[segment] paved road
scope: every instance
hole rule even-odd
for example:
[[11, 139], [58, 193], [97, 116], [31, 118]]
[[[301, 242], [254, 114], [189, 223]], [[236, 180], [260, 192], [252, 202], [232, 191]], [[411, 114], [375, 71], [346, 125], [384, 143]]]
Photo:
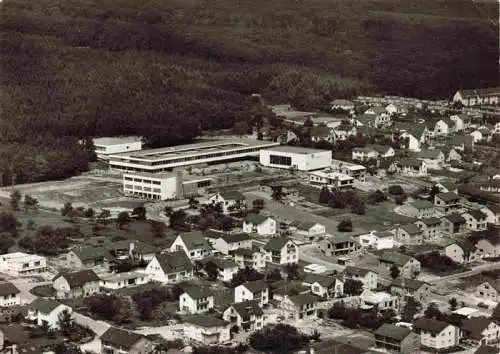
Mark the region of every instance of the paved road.
[[475, 267], [470, 271], [454, 274], [447, 276], [438, 277], [435, 279], [429, 280], [430, 284], [431, 283], [437, 284], [446, 281], [454, 280], [471, 276], [477, 275], [483, 271], [498, 269], [500, 268], [500, 261], [496, 262], [493, 262], [481, 265]]
[[110, 324], [107, 323], [103, 321], [93, 319], [89, 317], [79, 313], [75, 312], [73, 312], [73, 317], [75, 322], [81, 326], [90, 328], [99, 337], [111, 327]]
[[30, 292], [31, 289], [37, 286], [51, 284], [51, 282], [37, 282], [37, 280], [33, 278], [17, 278], [13, 279], [8, 280], [15, 285], [21, 292], [20, 295], [22, 304], [29, 304], [33, 302], [37, 297]]
[[336, 263], [334, 259], [324, 256], [318, 248], [318, 245], [315, 243], [311, 244], [308, 244], [300, 246], [299, 251], [299, 259], [305, 262], [310, 263], [319, 264], [325, 266], [329, 270], [343, 271], [345, 267], [340, 265]]

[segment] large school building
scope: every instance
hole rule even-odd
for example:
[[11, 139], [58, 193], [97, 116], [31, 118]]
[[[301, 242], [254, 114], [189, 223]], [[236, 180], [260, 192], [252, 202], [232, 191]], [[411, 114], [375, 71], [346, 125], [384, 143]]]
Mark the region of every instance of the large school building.
[[206, 165], [223, 163], [245, 159], [258, 159], [260, 150], [278, 145], [280, 144], [275, 142], [252, 140], [231, 140], [214, 140], [191, 144], [129, 152], [108, 155], [110, 168], [130, 172], [142, 172], [157, 173], [171, 171], [176, 168], [197, 165]]

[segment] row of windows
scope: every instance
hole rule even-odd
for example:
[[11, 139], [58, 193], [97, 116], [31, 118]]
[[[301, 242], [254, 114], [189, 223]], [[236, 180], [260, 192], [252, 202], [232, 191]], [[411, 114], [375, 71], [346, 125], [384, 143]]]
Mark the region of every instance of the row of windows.
[[161, 181], [143, 179], [128, 177], [123, 178], [127, 181], [132, 181], [147, 184], [151, 184], [160, 185], [161, 183]]
[[289, 156], [270, 155], [270, 164], [278, 165], [291, 166], [292, 164], [292, 158]]

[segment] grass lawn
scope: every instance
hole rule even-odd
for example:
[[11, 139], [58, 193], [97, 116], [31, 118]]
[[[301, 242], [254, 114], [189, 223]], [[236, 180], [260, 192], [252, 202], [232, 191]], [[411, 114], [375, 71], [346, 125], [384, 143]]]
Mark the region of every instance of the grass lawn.
[[303, 197], [307, 201], [313, 203], [318, 204], [319, 199], [320, 189], [302, 184], [296, 184], [291, 187], [298, 189], [297, 190], [299, 191], [299, 195]]
[[41, 285], [33, 288], [29, 291], [34, 295], [40, 297], [54, 297], [56, 292], [52, 285]]
[[353, 224], [358, 226], [367, 230], [373, 230], [378, 228], [385, 227], [397, 224], [404, 224], [409, 223], [415, 220], [415, 219], [397, 214], [393, 211], [396, 206], [396, 204], [390, 201], [386, 201], [373, 206], [371, 205], [366, 205], [366, 210], [365, 215], [356, 216], [355, 221], [353, 218]]

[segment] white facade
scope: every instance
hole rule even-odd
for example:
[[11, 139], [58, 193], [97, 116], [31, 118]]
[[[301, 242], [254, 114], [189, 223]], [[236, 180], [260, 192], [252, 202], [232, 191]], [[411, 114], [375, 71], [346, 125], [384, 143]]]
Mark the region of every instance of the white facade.
[[207, 312], [214, 307], [214, 299], [213, 295], [209, 295], [197, 298], [193, 297], [186, 292], [180, 295], [179, 302], [179, 307], [180, 311], [186, 312], [192, 314], [199, 314]]
[[221, 206], [224, 214], [228, 214], [231, 210], [232, 209], [237, 208], [238, 206], [242, 207], [244, 202], [244, 197], [241, 199], [224, 198], [221, 194], [222, 193], [216, 193], [208, 198], [208, 202], [215, 204], [220, 203]]
[[142, 139], [139, 137], [130, 136], [132, 137], [110, 137], [94, 138], [93, 141], [95, 148], [96, 153], [99, 158], [103, 158], [107, 155], [121, 153], [137, 151], [142, 150]]
[[260, 223], [255, 223], [247, 221], [244, 221], [243, 226], [243, 232], [246, 233], [252, 234], [253, 233], [263, 236], [276, 234], [276, 221], [269, 217], [267, 219]]
[[353, 188], [354, 178], [344, 174], [338, 172], [328, 171], [315, 171], [309, 173], [309, 182], [314, 185], [326, 186], [344, 189], [345, 188]]
[[180, 251], [184, 251], [187, 256], [190, 260], [199, 260], [211, 255], [212, 252], [209, 248], [208, 242], [204, 243], [200, 239], [200, 246], [192, 249], [189, 249], [184, 242], [182, 238], [182, 235], [178, 235], [174, 242], [170, 247], [170, 252]]
[[68, 306], [63, 304], [59, 304], [58, 306], [47, 313], [44, 313], [34, 309], [29, 309], [28, 311], [27, 318], [31, 320], [36, 320], [38, 326], [42, 326], [45, 321], [50, 329], [59, 329], [59, 317], [66, 309], [70, 315], [73, 311], [72, 308]]
[[235, 266], [224, 266], [223, 268], [219, 268], [218, 271], [218, 279], [225, 282], [230, 282], [234, 276], [239, 270], [239, 268], [237, 264], [233, 265]]
[[191, 279], [193, 278], [193, 269], [176, 271], [177, 272], [166, 273], [155, 256], [148, 264], [144, 272], [148, 274], [150, 280], [153, 281], [159, 282], [164, 284], [180, 282], [181, 281]]
[[226, 255], [228, 255], [230, 251], [233, 251], [240, 248], [251, 249], [252, 247], [252, 239], [238, 241], [236, 242], [230, 242], [228, 243], [224, 238], [220, 237], [220, 238], [215, 239], [211, 244], [215, 251], [217, 251]]
[[331, 151], [304, 148], [288, 146], [279, 146], [270, 149], [260, 150], [260, 162], [263, 166], [270, 167], [288, 169], [296, 169], [300, 171], [309, 171], [322, 169], [331, 166], [332, 155]]
[[379, 232], [373, 231], [368, 234], [362, 235], [359, 237], [359, 241], [362, 247], [372, 247], [377, 250], [394, 248], [395, 244], [394, 240], [395, 236], [387, 232]]
[[18, 276], [31, 275], [40, 273], [44, 272], [47, 268], [46, 262], [46, 258], [38, 255], [28, 254], [21, 252], [15, 252], [13, 253], [5, 254], [0, 256], [0, 272], [14, 276]]
[[478, 142], [482, 140], [483, 140], [483, 134], [478, 130], [476, 130], [474, 131], [469, 134], [473, 137], [474, 143]]
[[148, 274], [137, 272], [127, 272], [125, 273], [119, 273], [102, 276], [101, 277], [100, 287], [107, 289], [118, 289], [136, 286], [139, 285], [146, 284], [150, 279]]
[[366, 290], [374, 290], [377, 288], [378, 282], [378, 275], [376, 272], [370, 271], [366, 271], [362, 272], [352, 272], [346, 273], [346, 278], [359, 281], [363, 284], [363, 289]]
[[184, 337], [191, 340], [207, 345], [212, 344], [218, 344], [227, 342], [231, 341], [230, 328], [229, 324], [225, 325], [202, 326], [196, 324], [185, 322], [183, 325], [183, 329]]
[[420, 331], [420, 335], [421, 345], [425, 347], [430, 348], [437, 350], [443, 350], [447, 348], [451, 348], [457, 346], [459, 343], [460, 337], [460, 333], [459, 328], [452, 325], [449, 325], [438, 334], [431, 333], [430, 331]]
[[21, 300], [20, 293], [18, 290], [16, 293], [12, 293], [8, 294], [0, 295], [0, 308], [3, 307], [8, 307], [17, 306], [21, 305]]
[[462, 217], [465, 218], [466, 222], [466, 227], [468, 230], [475, 231], [480, 231], [485, 230], [487, 229], [486, 214], [484, 218], [478, 219], [474, 216], [467, 212], [462, 214]]
[[254, 293], [243, 284], [241, 284], [234, 289], [234, 297], [235, 295], [234, 302], [237, 303], [243, 302], [245, 301], [254, 300], [258, 301], [261, 307], [269, 303], [269, 288], [267, 287], [259, 290]]
[[175, 199], [179, 197], [178, 176], [175, 174], [159, 174], [137, 173], [123, 174], [123, 189], [125, 194], [157, 200], [164, 200]]

